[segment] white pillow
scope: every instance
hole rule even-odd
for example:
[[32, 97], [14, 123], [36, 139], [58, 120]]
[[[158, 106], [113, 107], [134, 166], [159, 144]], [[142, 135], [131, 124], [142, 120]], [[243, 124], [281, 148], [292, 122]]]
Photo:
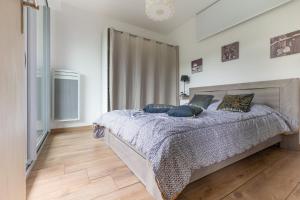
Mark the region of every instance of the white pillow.
[[209, 105], [210, 106], [206, 109], [209, 111], [216, 111], [219, 105], [221, 104], [222, 100], [219, 100], [215, 101]]

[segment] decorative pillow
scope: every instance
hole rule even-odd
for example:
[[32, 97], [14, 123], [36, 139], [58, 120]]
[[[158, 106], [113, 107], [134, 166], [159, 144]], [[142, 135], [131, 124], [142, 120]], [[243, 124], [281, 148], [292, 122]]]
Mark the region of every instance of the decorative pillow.
[[239, 95], [226, 95], [221, 103], [218, 107], [218, 110], [222, 110], [236, 112], [249, 112], [251, 107], [251, 103], [254, 97], [254, 94], [243, 94]]
[[187, 105], [181, 105], [183, 106], [178, 106], [171, 109], [166, 113], [170, 116], [177, 117], [190, 117], [199, 115], [203, 111], [200, 107], [196, 107]]
[[170, 109], [175, 107], [175, 106], [163, 104], [149, 104], [147, 105], [143, 108], [144, 112], [151, 113], [167, 113]]
[[209, 95], [194, 95], [190, 102], [189, 101], [189, 105], [195, 106], [197, 107], [201, 107], [203, 109], [207, 109], [209, 105], [210, 105], [214, 97], [215, 96]]
[[204, 110], [200, 107], [189, 105], [190, 109], [192, 109], [193, 116], [196, 116], [202, 113], [203, 111]]

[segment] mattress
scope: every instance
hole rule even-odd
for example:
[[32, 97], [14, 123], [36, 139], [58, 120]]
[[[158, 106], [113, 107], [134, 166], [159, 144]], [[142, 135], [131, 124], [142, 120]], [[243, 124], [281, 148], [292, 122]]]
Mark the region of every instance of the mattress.
[[292, 128], [287, 119], [279, 113], [268, 107], [263, 105], [253, 105], [250, 113], [238, 113], [219, 111], [218, 112], [212, 104], [208, 110], [204, 112], [196, 118], [180, 118], [170, 117], [165, 114], [149, 114], [142, 111], [134, 110], [122, 110], [110, 112], [103, 115], [95, 122], [98, 124], [98, 132], [102, 128], [107, 128], [119, 138], [128, 144], [151, 163], [155, 178], [163, 197], [168, 200], [175, 199], [180, 192], [186, 187], [189, 182], [193, 170], [198, 169], [212, 165], [244, 152], [254, 146], [284, 132], [290, 132]]

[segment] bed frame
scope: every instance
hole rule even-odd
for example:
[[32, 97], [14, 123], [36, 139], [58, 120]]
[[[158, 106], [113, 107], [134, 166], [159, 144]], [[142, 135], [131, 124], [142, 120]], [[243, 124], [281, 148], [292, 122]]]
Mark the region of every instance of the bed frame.
[[[255, 93], [254, 102], [265, 104], [280, 112], [285, 115], [295, 119], [299, 125], [300, 113], [300, 79], [287, 79], [285, 80], [279, 80], [259, 82], [236, 84], [204, 87], [192, 88], [190, 90], [190, 96], [192, 97], [196, 94], [210, 94], [214, 95], [216, 99], [222, 99], [225, 94], [234, 94]], [[129, 145], [117, 137], [107, 129], [105, 131], [105, 141], [124, 162], [146, 187], [147, 191], [157, 200], [161, 200], [163, 199], [156, 183], [150, 163], [140, 154]], [[285, 134], [278, 135], [256, 146], [241, 154], [237, 155], [219, 163], [193, 171], [190, 183], [198, 180], [216, 171], [247, 157], [271, 146], [280, 143], [282, 148], [285, 148], [295, 150], [300, 150], [299, 130], [297, 132], [291, 135], [283, 135]]]

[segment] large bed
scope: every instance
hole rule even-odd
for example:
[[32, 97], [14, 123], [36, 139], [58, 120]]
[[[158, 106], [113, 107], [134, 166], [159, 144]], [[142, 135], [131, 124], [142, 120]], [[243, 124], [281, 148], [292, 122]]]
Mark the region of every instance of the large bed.
[[240, 94], [255, 93], [254, 104], [249, 113], [233, 113], [216, 110], [213, 104], [197, 118], [177, 118], [169, 117], [165, 114], [146, 114], [140, 111], [134, 110], [116, 111], [106, 114], [97, 120], [97, 128], [104, 131], [105, 141], [128, 166], [142, 182], [155, 199], [159, 200], [164, 199], [168, 200], [175, 199], [188, 184], [235, 162], [275, 144], [281, 143], [282, 148], [299, 149], [300, 89], [300, 83], [299, 79], [280, 80], [206, 87], [190, 88], [190, 95], [201, 94], [207, 94], [214, 95], [216, 101], [221, 99], [227, 94]]

